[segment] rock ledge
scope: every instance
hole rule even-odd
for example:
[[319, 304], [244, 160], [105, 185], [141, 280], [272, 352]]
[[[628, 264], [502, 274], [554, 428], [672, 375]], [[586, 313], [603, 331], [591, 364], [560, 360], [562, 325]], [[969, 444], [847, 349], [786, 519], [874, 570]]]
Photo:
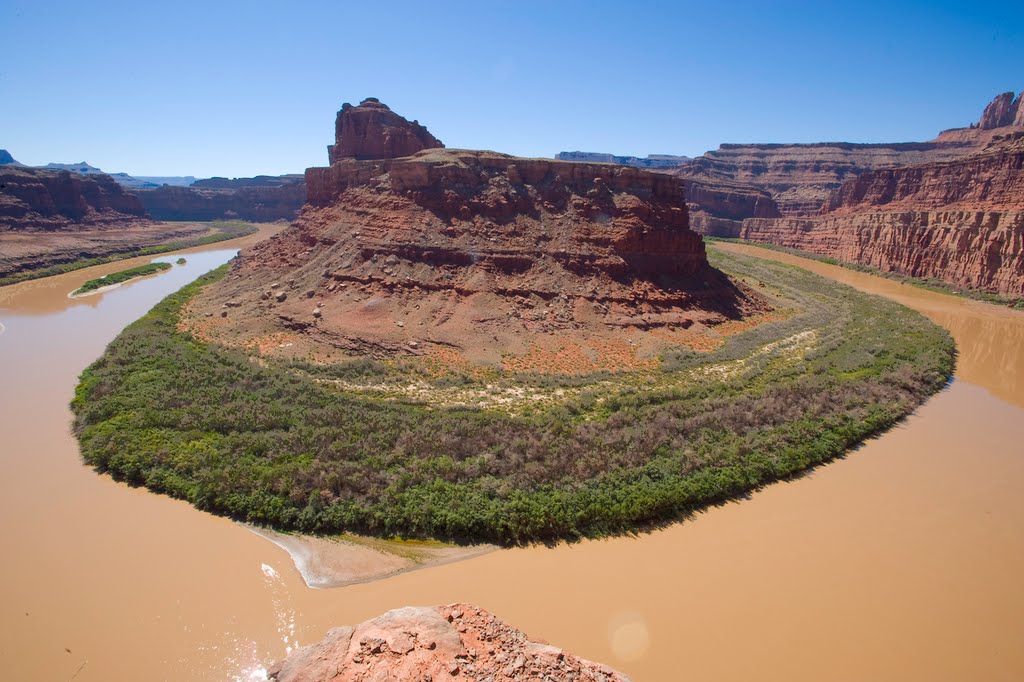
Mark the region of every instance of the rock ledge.
[[269, 678], [281, 682], [311, 682], [323, 680], [346, 682], [352, 680], [433, 681], [456, 678], [497, 682], [525, 679], [548, 679], [604, 682], [628, 682], [628, 678], [606, 666], [583, 659], [546, 644], [530, 641], [524, 633], [504, 623], [488, 612], [467, 604], [453, 604], [448, 606], [398, 608], [359, 625], [334, 628], [319, 643], [299, 649], [267, 671]]

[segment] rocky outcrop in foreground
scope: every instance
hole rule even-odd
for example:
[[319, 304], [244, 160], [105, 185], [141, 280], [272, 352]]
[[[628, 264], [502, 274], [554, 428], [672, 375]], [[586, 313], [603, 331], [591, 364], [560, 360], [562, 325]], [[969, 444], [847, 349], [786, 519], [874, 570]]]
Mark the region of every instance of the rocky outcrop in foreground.
[[954, 285], [1012, 296], [1024, 296], [1024, 132], [996, 139], [984, 151], [955, 161], [879, 170], [853, 178], [829, 197], [820, 216], [814, 218], [773, 220], [753, 219], [744, 221], [741, 238], [803, 250], [914, 277], [939, 279]]
[[325, 680], [347, 682], [359, 680], [434, 681], [452, 678], [496, 682], [530, 679], [605, 682], [626, 682], [628, 678], [606, 666], [583, 659], [546, 644], [530, 641], [524, 633], [504, 623], [488, 612], [465, 603], [437, 607], [408, 607], [394, 610], [358, 625], [334, 628], [319, 643], [296, 651], [268, 671], [269, 678], [278, 682], [319, 682]]
[[75, 230], [107, 225], [146, 221], [146, 212], [138, 198], [128, 193], [109, 176], [99, 175], [88, 177], [65, 171], [49, 171], [10, 164], [0, 166], [0, 231], [19, 230]]

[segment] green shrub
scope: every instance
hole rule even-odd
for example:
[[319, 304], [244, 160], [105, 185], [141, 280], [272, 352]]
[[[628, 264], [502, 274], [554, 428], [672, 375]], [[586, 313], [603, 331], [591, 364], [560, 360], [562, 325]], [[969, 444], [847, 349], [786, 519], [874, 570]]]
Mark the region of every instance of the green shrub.
[[[744, 492], [835, 457], [896, 422], [944, 385], [953, 368], [953, 343], [945, 331], [910, 310], [785, 265], [713, 252], [714, 264], [734, 275], [759, 281], [796, 315], [734, 336], [713, 353], [669, 352], [656, 372], [603, 372], [544, 387], [538, 377], [506, 375], [484, 381], [461, 375], [454, 381], [436, 382], [437, 391], [514, 385], [563, 397], [516, 412], [497, 407], [469, 408], [391, 398], [370, 388], [410, 379], [411, 366], [368, 360], [324, 367], [272, 361], [254, 364], [244, 352], [196, 340], [175, 327], [182, 304], [225, 271], [223, 267], [166, 298], [112, 342], [103, 356], [83, 373], [72, 405], [83, 457], [89, 464], [120, 479], [190, 501], [201, 509], [283, 529], [322, 533], [343, 532], [515, 543], [626, 532]], [[702, 372], [716, 362], [730, 372]]]

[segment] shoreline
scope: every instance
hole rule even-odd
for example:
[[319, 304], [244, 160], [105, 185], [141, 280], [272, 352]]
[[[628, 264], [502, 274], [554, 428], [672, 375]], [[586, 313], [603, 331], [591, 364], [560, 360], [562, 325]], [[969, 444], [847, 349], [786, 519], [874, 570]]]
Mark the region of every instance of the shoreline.
[[283, 533], [239, 521], [238, 525], [284, 550], [288, 553], [306, 586], [312, 589], [328, 589], [380, 580], [408, 572], [474, 558], [501, 549], [497, 545], [485, 544], [466, 546], [450, 545], [438, 542], [417, 542], [395, 541], [351, 535], [324, 537]]
[[747, 245], [789, 255], [870, 275], [933, 292], [967, 300], [971, 300], [1017, 311], [1024, 310], [1024, 297], [1015, 297], [1011, 295], [995, 293], [977, 288], [959, 286], [937, 278], [925, 278], [909, 275], [895, 271], [885, 271], [873, 266], [840, 259], [815, 252], [746, 239], [729, 237], [710, 237], [705, 234], [704, 239], [707, 244], [719, 243]]
[[[96, 289], [81, 293], [76, 293], [77, 289], [67, 294], [67, 298], [74, 300], [87, 297], [93, 295], [103, 293], [107, 291], [113, 290], [128, 282], [134, 281], [143, 278], [141, 277], [137, 277], [126, 281], [104, 286]], [[160, 273], [152, 273], [156, 275]]]
[[[170, 253], [228, 242], [259, 233], [262, 227], [278, 224], [241, 221], [223, 221], [226, 225], [218, 225], [219, 221], [157, 221], [161, 225], [168, 226], [205, 225], [208, 229], [204, 234], [166, 242], [158, 242], [144, 246], [139, 246], [128, 249], [56, 264], [17, 271], [0, 277], [0, 287], [7, 287], [29, 281], [43, 280], [80, 271], [86, 269], [149, 256], [162, 256]], [[233, 222], [244, 223], [237, 233], [230, 232], [230, 227]]]
[[[92, 295], [106, 292], [117, 288], [124, 284], [156, 276], [163, 273], [171, 270], [175, 267], [174, 263], [167, 263], [171, 267], [166, 268], [162, 268], [150, 273], [137, 275], [126, 280], [87, 291], [79, 293], [80, 287], [68, 293], [67, 297], [73, 300], [87, 297]], [[162, 254], [150, 262], [151, 264], [168, 262], [164, 260], [158, 260], [161, 258], [172, 258], [175, 254], [166, 255]]]

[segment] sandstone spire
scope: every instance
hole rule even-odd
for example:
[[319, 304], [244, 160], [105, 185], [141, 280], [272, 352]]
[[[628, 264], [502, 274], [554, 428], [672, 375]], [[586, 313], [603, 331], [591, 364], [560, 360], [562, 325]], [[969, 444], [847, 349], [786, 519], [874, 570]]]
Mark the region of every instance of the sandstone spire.
[[354, 158], [360, 160], [395, 158], [409, 156], [423, 149], [444, 147], [443, 143], [416, 121], [410, 121], [393, 112], [376, 98], [367, 98], [355, 107], [348, 103], [343, 104], [336, 118], [336, 143], [328, 147], [331, 164], [343, 158]]
[[995, 97], [993, 101], [987, 106], [977, 127], [984, 130], [1014, 125], [1024, 125], [1024, 109], [1021, 105], [1024, 93], [1019, 96], [1015, 97], [1013, 92], [1005, 92]]

